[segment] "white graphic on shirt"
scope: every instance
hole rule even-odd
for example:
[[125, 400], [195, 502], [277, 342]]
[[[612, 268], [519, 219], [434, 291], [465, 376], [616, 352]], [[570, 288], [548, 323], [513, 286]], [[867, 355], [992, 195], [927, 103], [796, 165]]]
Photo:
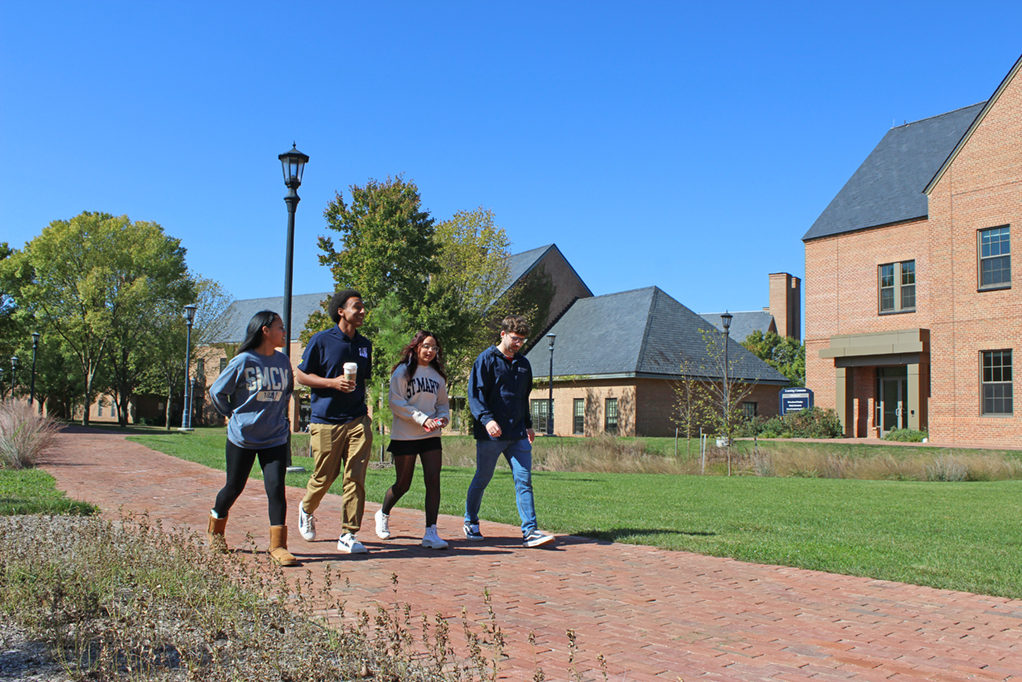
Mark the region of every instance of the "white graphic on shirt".
[[281, 400], [289, 381], [289, 373], [287, 369], [276, 367], [247, 367], [245, 371], [246, 388], [250, 394], [255, 394], [256, 402], [276, 402]]

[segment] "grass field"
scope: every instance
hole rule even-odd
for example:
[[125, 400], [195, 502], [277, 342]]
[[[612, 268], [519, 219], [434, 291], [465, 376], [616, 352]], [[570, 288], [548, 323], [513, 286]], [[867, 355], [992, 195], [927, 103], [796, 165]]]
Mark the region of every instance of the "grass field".
[[54, 478], [41, 469], [28, 469], [12, 470], [0, 469], [0, 516], [32, 514], [44, 514], [65, 515], [69, 514], [86, 515], [95, 514], [98, 510], [93, 505], [67, 498], [64, 493], [56, 489]]
[[[954, 482], [887, 481], [745, 476], [740, 477], [536, 471], [534, 483], [540, 526], [548, 531], [718, 556], [1017, 598], [1022, 598], [1022, 480]], [[155, 432], [130, 438], [153, 449], [223, 470], [224, 429], [200, 429], [190, 434]], [[483, 522], [519, 523], [508, 469], [498, 469], [483, 501]], [[465, 466], [444, 466], [441, 514], [461, 515], [473, 469]], [[379, 503], [393, 479], [393, 469], [370, 469], [366, 483], [368, 499]], [[404, 507], [422, 509], [424, 492], [419, 475], [400, 503]], [[308, 475], [290, 474], [287, 484], [303, 488]], [[465, 446], [457, 437], [445, 440], [445, 448], [460, 450]], [[294, 463], [311, 469], [312, 459], [297, 456]], [[554, 443], [537, 442], [537, 454]], [[296, 450], [306, 442], [297, 437]], [[380, 459], [377, 445], [372, 459]]]

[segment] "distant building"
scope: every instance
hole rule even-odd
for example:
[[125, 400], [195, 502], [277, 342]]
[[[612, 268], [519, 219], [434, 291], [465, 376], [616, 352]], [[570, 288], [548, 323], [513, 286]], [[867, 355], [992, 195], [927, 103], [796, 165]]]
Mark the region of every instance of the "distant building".
[[[787, 273], [771, 273], [769, 277], [769, 306], [759, 311], [730, 311], [733, 316], [729, 332], [730, 336], [741, 343], [752, 333], [759, 331], [763, 333], [773, 332], [785, 337], [801, 340], [801, 280]], [[721, 312], [714, 313], [700, 313], [702, 317], [722, 332]]]
[[1022, 84], [1018, 77], [1022, 64], [1020, 58], [988, 101], [890, 129], [804, 236], [806, 263], [806, 346], [807, 386], [815, 391], [816, 405], [837, 408], [847, 436], [874, 436], [899, 428], [928, 429], [931, 442], [1022, 445], [1022, 418], [1013, 410], [1013, 361], [1022, 341], [1022, 331], [1017, 321], [1022, 299], [1013, 284], [1011, 255], [1022, 225]]
[[[720, 365], [709, 355], [707, 335], [719, 333], [705, 320], [656, 287], [652, 287], [578, 300], [548, 330], [555, 335], [553, 359], [553, 432], [558, 435], [592, 436], [604, 433], [632, 436], [667, 436], [675, 434], [676, 394], [673, 386], [685, 375], [700, 381], [721, 381]], [[788, 379], [738, 344], [729, 343], [729, 365], [732, 377], [754, 385], [743, 406], [748, 416], [778, 414], [778, 390], [788, 385]], [[550, 377], [550, 346], [540, 337], [526, 353], [536, 378]], [[545, 433], [550, 390], [545, 386], [534, 389], [531, 395], [534, 429]]]

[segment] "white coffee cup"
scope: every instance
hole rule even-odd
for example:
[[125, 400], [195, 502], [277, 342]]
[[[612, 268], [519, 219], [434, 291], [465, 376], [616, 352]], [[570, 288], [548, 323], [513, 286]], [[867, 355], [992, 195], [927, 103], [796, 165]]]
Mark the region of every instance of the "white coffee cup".
[[356, 379], [357, 373], [357, 364], [354, 362], [348, 362], [343, 364], [344, 377], [346, 380], [353, 381]]

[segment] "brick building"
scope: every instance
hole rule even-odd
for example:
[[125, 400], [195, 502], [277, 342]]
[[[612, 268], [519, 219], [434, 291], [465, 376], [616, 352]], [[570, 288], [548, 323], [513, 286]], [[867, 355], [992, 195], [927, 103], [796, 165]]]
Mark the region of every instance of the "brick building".
[[847, 436], [879, 435], [896, 428], [926, 429], [932, 442], [1022, 445], [1022, 421], [1014, 414], [1012, 361], [1022, 335], [1018, 322], [1021, 300], [1011, 281], [1011, 254], [1022, 220], [1022, 59], [1018, 61], [988, 101], [891, 129], [805, 234], [806, 344], [807, 386], [815, 391], [817, 405], [837, 408]]
[[[678, 380], [687, 377], [699, 382], [722, 380], [722, 365], [709, 349], [719, 333], [705, 320], [656, 287], [579, 299], [548, 330], [555, 335], [553, 359], [553, 433], [557, 435], [592, 436], [607, 432], [625, 436], [673, 436], [675, 432], [676, 395], [674, 390]], [[778, 414], [778, 390], [788, 385], [788, 379], [743, 348], [732, 335], [728, 347], [729, 376], [751, 386], [751, 392], [743, 398], [743, 408], [749, 416]], [[550, 347], [541, 336], [526, 353], [536, 378], [550, 378]], [[545, 432], [550, 389], [545, 386], [531, 391], [533, 422], [536, 432]]]

